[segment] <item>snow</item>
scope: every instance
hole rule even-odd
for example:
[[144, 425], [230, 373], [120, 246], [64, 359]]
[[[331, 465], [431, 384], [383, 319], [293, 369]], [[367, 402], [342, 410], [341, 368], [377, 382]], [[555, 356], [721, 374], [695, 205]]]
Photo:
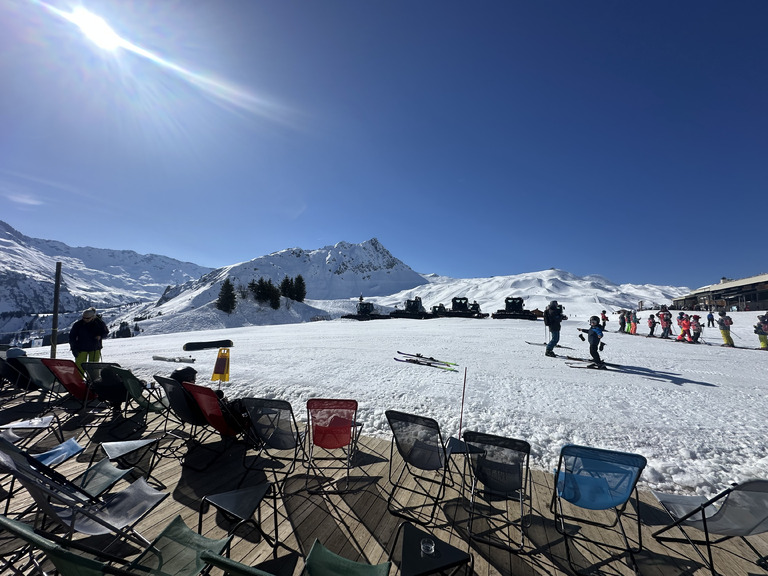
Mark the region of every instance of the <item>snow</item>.
[[[703, 338], [709, 345], [695, 345], [645, 338], [647, 311], [643, 311], [638, 337], [618, 333], [616, 315], [612, 315], [605, 338], [604, 360], [624, 366], [619, 372], [569, 368], [563, 358], [545, 358], [543, 346], [525, 342], [544, 343], [544, 327], [541, 321], [448, 318], [424, 320], [391, 319], [363, 322], [340, 320], [257, 326], [151, 335], [105, 341], [103, 360], [118, 362], [146, 380], [186, 365], [151, 360], [153, 355], [190, 356], [181, 349], [187, 341], [232, 339], [230, 381], [222, 385], [228, 397], [257, 396], [289, 400], [298, 416], [304, 416], [306, 400], [311, 397], [356, 397], [366, 435], [390, 438], [384, 410], [396, 409], [432, 417], [439, 421], [445, 437], [458, 435], [460, 419], [464, 428], [525, 439], [532, 444], [532, 462], [536, 468], [552, 470], [562, 444], [573, 443], [640, 453], [649, 460], [640, 484], [655, 489], [712, 495], [729, 483], [768, 477], [768, 455], [766, 451], [768, 398], [765, 393], [768, 353], [759, 350], [722, 348], [718, 329], [705, 327]], [[561, 345], [575, 348], [558, 352], [587, 358], [589, 346], [578, 338], [577, 327], [586, 327], [588, 315], [600, 313], [600, 304], [576, 303], [562, 329]], [[397, 351], [417, 352], [460, 364], [458, 373], [393, 361]], [[752, 329], [757, 312], [735, 312], [733, 332], [737, 346], [759, 346]], [[217, 350], [194, 352], [199, 383], [210, 382]], [[32, 348], [29, 355], [47, 356], [48, 348]], [[463, 416], [461, 410], [465, 369], [466, 389]], [[69, 351], [59, 348], [59, 357], [66, 357]]]

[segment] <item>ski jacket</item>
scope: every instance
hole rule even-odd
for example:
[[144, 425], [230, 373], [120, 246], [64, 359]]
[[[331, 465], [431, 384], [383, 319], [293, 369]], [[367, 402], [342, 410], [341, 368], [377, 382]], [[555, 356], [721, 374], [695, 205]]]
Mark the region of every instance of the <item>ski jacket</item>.
[[101, 350], [103, 346], [102, 341], [110, 332], [101, 317], [96, 316], [89, 323], [82, 319], [75, 322], [72, 327], [69, 334], [69, 341], [70, 347], [74, 355], [77, 355], [79, 352]]
[[690, 323], [690, 327], [693, 332], [700, 332], [702, 331], [702, 327], [700, 321], [697, 319], [691, 319]]
[[657, 323], [654, 317], [649, 317], [647, 323], [649, 328], [654, 328]]
[[730, 327], [733, 323], [731, 317], [727, 316], [722, 316], [718, 317], [717, 321], [718, 327], [721, 331], [730, 331]]
[[689, 319], [683, 318], [682, 318], [679, 323], [682, 330], [683, 331], [689, 331], [691, 327], [691, 323]]
[[762, 321], [758, 321], [758, 322], [755, 326], [755, 334], [762, 335], [768, 335], [768, 320], [764, 320]]
[[602, 337], [603, 337], [603, 333], [602, 328], [598, 325], [594, 325], [596, 326], [591, 326], [588, 332], [588, 341], [590, 345], [597, 345]]
[[561, 328], [561, 324], [563, 320], [567, 319], [558, 308], [548, 307], [544, 312], [544, 322], [547, 327], [553, 332], [559, 332]]

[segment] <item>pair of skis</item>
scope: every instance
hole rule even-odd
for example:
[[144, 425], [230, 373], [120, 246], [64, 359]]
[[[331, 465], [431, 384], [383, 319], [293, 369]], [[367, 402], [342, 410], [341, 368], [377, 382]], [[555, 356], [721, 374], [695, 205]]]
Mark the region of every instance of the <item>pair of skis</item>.
[[458, 365], [457, 363], [441, 360], [435, 358], [430, 356], [425, 356], [419, 353], [415, 354], [398, 351], [397, 352], [402, 358], [395, 357], [394, 360], [411, 364], [421, 365], [452, 372], [459, 372], [456, 368]]

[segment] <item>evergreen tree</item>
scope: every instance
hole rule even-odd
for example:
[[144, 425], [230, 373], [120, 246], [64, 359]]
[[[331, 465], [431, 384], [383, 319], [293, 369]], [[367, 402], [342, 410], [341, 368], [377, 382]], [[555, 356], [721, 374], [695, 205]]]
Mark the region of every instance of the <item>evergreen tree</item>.
[[222, 284], [216, 304], [216, 308], [229, 314], [235, 309], [236, 303], [236, 294], [234, 286], [228, 277]]
[[281, 295], [287, 298], [294, 299], [294, 281], [291, 277], [286, 276], [281, 283], [280, 287], [280, 291]]
[[293, 284], [294, 286], [294, 292], [293, 299], [299, 302], [303, 302], [306, 297], [306, 285], [303, 278], [300, 274], [295, 277]]
[[272, 286], [272, 290], [270, 295], [269, 302], [272, 309], [276, 310], [280, 308], [281, 298], [280, 290], [274, 285], [270, 284]]

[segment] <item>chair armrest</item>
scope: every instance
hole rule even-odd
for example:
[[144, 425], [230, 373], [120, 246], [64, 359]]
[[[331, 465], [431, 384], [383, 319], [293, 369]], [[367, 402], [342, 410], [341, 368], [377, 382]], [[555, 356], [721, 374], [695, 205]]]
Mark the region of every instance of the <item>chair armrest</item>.
[[203, 551], [201, 554], [201, 559], [210, 565], [222, 569], [227, 573], [242, 576], [275, 576], [270, 573], [254, 568], [233, 560], [214, 553], [210, 551]]

